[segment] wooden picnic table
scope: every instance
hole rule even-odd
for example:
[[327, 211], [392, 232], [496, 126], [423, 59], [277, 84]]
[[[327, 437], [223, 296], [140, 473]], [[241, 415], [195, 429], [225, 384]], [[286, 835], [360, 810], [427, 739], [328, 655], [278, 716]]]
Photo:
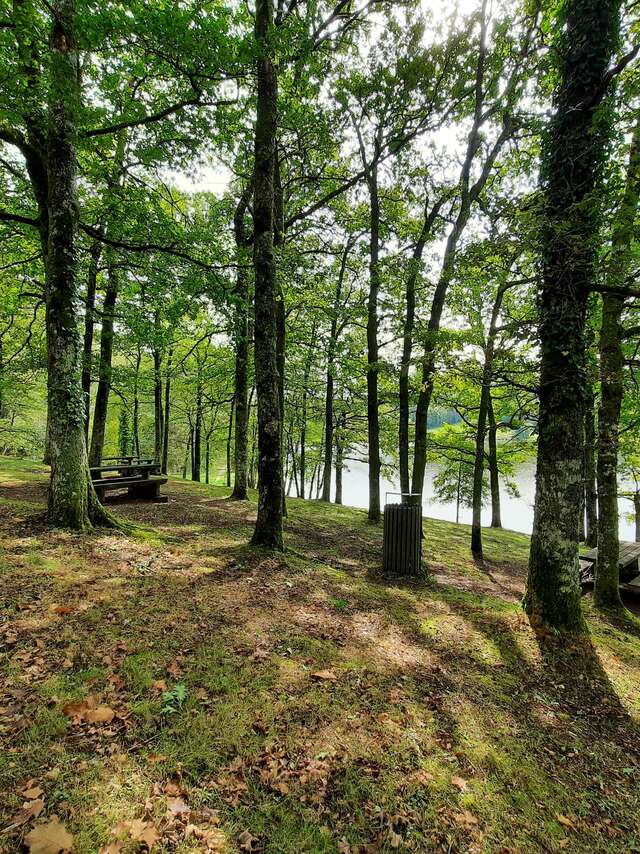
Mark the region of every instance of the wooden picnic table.
[[151, 473], [158, 473], [159, 465], [152, 461], [144, 462], [128, 462], [126, 463], [116, 462], [89, 468], [93, 479], [100, 479], [103, 472], [117, 471], [122, 476], [138, 473], [147, 478]]
[[[640, 543], [621, 541], [619, 545], [619, 569], [621, 586], [636, 589], [640, 588]], [[586, 553], [580, 555], [581, 579], [583, 583], [593, 581], [598, 552], [596, 547]]]
[[[98, 496], [102, 500], [107, 491], [126, 489], [130, 497], [149, 498], [160, 501], [167, 499], [159, 494], [160, 486], [166, 483], [169, 478], [159, 473], [159, 464], [149, 458], [140, 459], [135, 457], [117, 457], [102, 459], [102, 465], [91, 467], [90, 471], [93, 483]], [[104, 472], [112, 474], [104, 477]]]

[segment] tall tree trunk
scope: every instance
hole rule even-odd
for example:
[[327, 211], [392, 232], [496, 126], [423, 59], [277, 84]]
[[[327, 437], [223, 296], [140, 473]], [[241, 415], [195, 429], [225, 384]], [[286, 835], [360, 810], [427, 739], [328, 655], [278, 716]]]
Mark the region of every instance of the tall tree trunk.
[[342, 291], [348, 256], [352, 246], [352, 241], [348, 240], [343, 253], [335, 292], [331, 318], [330, 335], [328, 344], [325, 401], [325, 411], [324, 478], [322, 500], [327, 502], [331, 501], [331, 483], [333, 459], [334, 414], [333, 416], [334, 394], [335, 352], [338, 335], [338, 317], [342, 296]]
[[5, 406], [4, 383], [4, 374], [5, 370], [4, 357], [4, 349], [2, 340], [0, 337], [0, 419], [4, 418], [6, 409]]
[[558, 37], [559, 81], [554, 100], [555, 107], [543, 153], [541, 174], [546, 203], [542, 237], [543, 269], [539, 308], [539, 327], [541, 362], [535, 507], [525, 607], [533, 625], [559, 630], [584, 632], [580, 601], [578, 545], [580, 493], [583, 487], [583, 430], [576, 427], [583, 424], [588, 388], [586, 372], [584, 331], [588, 296], [596, 282], [596, 257], [599, 226], [599, 194], [603, 161], [606, 156], [609, 128], [597, 110], [603, 94], [602, 83], [618, 40], [620, 0], [567, 0], [562, 8], [563, 24]]
[[491, 394], [490, 393], [489, 398], [488, 418], [489, 420], [489, 429], [488, 436], [490, 483], [492, 516], [491, 523], [491, 528], [502, 528], [501, 515], [501, 504], [497, 446], [497, 427]]
[[444, 197], [434, 205], [430, 213], [428, 196], [425, 201], [424, 223], [414, 249], [408, 271], [405, 289], [405, 316], [403, 330], [403, 347], [399, 379], [399, 454], [400, 484], [401, 492], [410, 493], [409, 450], [409, 427], [410, 405], [409, 378], [413, 348], [416, 300], [416, 288], [425, 247], [445, 198]]
[[234, 385], [235, 405], [234, 474], [234, 483], [231, 498], [235, 500], [246, 500], [248, 477], [247, 469], [249, 412], [248, 397], [249, 325], [249, 296], [248, 273], [246, 267], [249, 257], [244, 219], [253, 189], [253, 181], [246, 188], [240, 199], [234, 215], [234, 231], [236, 246], [236, 255], [238, 267], [236, 276], [234, 337], [235, 353], [235, 381]]
[[84, 428], [85, 407], [81, 379], [81, 342], [77, 322], [77, 263], [76, 132], [80, 98], [78, 57], [74, 30], [75, 0], [56, 0], [53, 5], [50, 45], [50, 84], [46, 152], [47, 209], [46, 276], [46, 324], [48, 359], [48, 405], [51, 475], [48, 499], [48, 517], [52, 524], [77, 530], [87, 529], [92, 522], [106, 520], [92, 486], [89, 471]]
[[309, 380], [313, 357], [313, 348], [309, 347], [303, 380], [303, 387], [300, 426], [300, 472], [299, 497], [305, 499], [306, 483], [306, 449], [308, 398], [308, 392]]
[[[192, 480], [196, 482], [200, 482], [201, 476], [202, 443], [203, 396], [203, 390], [200, 375], [198, 378], [196, 392], [196, 404], [194, 422], [192, 452]], [[198, 370], [199, 375], [201, 370]]]
[[483, 559], [481, 519], [483, 481], [485, 462], [485, 445], [487, 418], [491, 404], [491, 386], [493, 374], [493, 363], [497, 325], [502, 302], [508, 286], [503, 285], [498, 288], [494, 302], [490, 323], [484, 350], [484, 363], [476, 435], [473, 478], [472, 509], [471, 550], [476, 559]]
[[[505, 103], [502, 130], [486, 157], [477, 180], [472, 185], [471, 178], [472, 168], [477, 154], [482, 146], [482, 129], [487, 113], [485, 106], [485, 69], [488, 14], [487, 9], [487, 0], [483, 0], [481, 11], [479, 47], [476, 69], [474, 120], [468, 137], [465, 157], [461, 168], [459, 184], [460, 203], [458, 213], [449, 233], [445, 248], [440, 273], [433, 297], [424, 343], [424, 351], [421, 368], [421, 382], [416, 411], [413, 467], [411, 489], [412, 493], [422, 493], [427, 459], [427, 439], [428, 417], [433, 388], [440, 326], [448, 289], [453, 276], [459, 242], [469, 222], [473, 208], [484, 188], [499, 154], [512, 132], [509, 103]], [[516, 78], [512, 77], [512, 85], [507, 102], [514, 96]]]
[[226, 448], [226, 486], [231, 487], [231, 476], [232, 466], [231, 453], [233, 432], [233, 428], [235, 404], [235, 398], [231, 400], [230, 406], [227, 437]]
[[99, 261], [103, 246], [97, 241], [92, 244], [89, 253], [90, 257], [87, 274], [87, 286], [85, 300], [85, 308], [82, 371], [82, 387], [85, 404], [85, 436], [88, 441], [90, 415], [92, 366], [92, 356], [95, 320], [94, 316], [98, 269]]
[[379, 375], [378, 312], [378, 301], [380, 286], [380, 205], [378, 187], [378, 175], [377, 164], [368, 170], [368, 181], [370, 200], [370, 241], [369, 290], [367, 310], [367, 391], [369, 501], [368, 516], [370, 521], [378, 522], [380, 518], [380, 470], [381, 472], [378, 380]]
[[99, 466], [103, 455], [109, 397], [111, 385], [114, 330], [114, 315], [118, 292], [118, 277], [113, 267], [109, 265], [103, 308], [101, 330], [98, 384], [95, 402], [89, 458], [89, 466]]
[[335, 504], [341, 505], [343, 500], [343, 479], [344, 457], [344, 450], [342, 430], [344, 424], [341, 417], [335, 438], [336, 452], [335, 468], [336, 474]]
[[258, 400], [259, 490], [257, 521], [252, 540], [253, 544], [283, 550], [283, 522], [282, 437], [278, 366], [277, 275], [274, 251], [274, 175], [277, 121], [277, 77], [272, 58], [273, 0], [257, 0], [255, 16], [255, 36], [259, 54], [257, 62], [257, 94], [255, 140], [254, 237], [255, 295], [255, 369]]
[[140, 457], [139, 415], [139, 374], [141, 362], [141, 350], [139, 344], [137, 349], [134, 378], [134, 387], [133, 391], [134, 395], [133, 412], [133, 455]]
[[[610, 610], [623, 610], [619, 589], [619, 537], [617, 469], [618, 465], [619, 423], [624, 390], [624, 354], [622, 344], [622, 316], [625, 299], [617, 293], [604, 293], [602, 300], [602, 318], [599, 349], [601, 391], [598, 422], [597, 478], [598, 484], [598, 557], [595, 576], [594, 601], [597, 607]], [[636, 122], [630, 149], [625, 191], [615, 224], [612, 240], [612, 252], [606, 283], [609, 288], [622, 287], [630, 264], [632, 242], [640, 192], [640, 117]]]
[[584, 435], [585, 439], [584, 465], [585, 473], [585, 509], [586, 521], [585, 538], [586, 544], [592, 548], [597, 546], [598, 515], [597, 506], [596, 461], [595, 453], [596, 443], [596, 436], [594, 414], [594, 393], [592, 387], [588, 393], [586, 406]]
[[191, 426], [190, 426], [188, 439], [185, 451], [185, 455], [183, 463], [182, 472], [182, 480], [186, 479], [187, 475], [189, 459], [191, 455], [192, 438], [193, 432]]
[[[286, 307], [284, 293], [276, 275], [277, 294], [276, 299], [276, 343], [281, 434], [280, 438], [281, 458], [282, 464], [286, 459], [284, 436], [285, 408], [285, 378], [286, 356]], [[277, 141], [276, 137], [274, 156], [274, 174], [273, 241], [275, 252], [284, 245], [284, 199], [280, 171], [280, 164]], [[286, 491], [283, 487], [282, 495], [283, 507], [283, 516], [287, 517]], [[277, 269], [277, 254], [274, 254], [275, 262]]]
[[634, 493], [633, 500], [634, 504], [635, 524], [635, 541], [640, 543], [640, 490], [638, 490]]
[[162, 457], [161, 472], [168, 475], [168, 463], [169, 445], [170, 423], [171, 399], [171, 370], [172, 366], [173, 350], [169, 348], [167, 359], [167, 367], [164, 392], [163, 438], [162, 447]]
[[162, 359], [161, 353], [156, 347], [153, 351], [154, 375], [154, 459], [157, 464], [161, 465], [163, 452], [163, 437], [164, 433], [163, 416], [162, 383], [161, 367]]

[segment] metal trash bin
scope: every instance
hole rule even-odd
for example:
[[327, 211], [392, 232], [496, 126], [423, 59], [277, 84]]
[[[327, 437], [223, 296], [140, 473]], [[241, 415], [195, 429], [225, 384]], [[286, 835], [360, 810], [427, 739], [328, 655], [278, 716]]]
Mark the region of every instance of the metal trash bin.
[[[389, 575], [419, 577], [423, 576], [422, 557], [422, 507], [421, 494], [386, 493], [384, 512], [383, 547], [383, 571]], [[389, 495], [401, 498], [399, 502], [389, 502]]]

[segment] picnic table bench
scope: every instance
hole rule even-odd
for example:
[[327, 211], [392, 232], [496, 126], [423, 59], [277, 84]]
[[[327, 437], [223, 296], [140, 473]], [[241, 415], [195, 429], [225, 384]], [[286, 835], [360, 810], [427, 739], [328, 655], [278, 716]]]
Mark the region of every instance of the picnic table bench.
[[167, 502], [167, 497], [160, 495], [160, 487], [166, 483], [169, 478], [159, 473], [159, 464], [148, 458], [126, 457], [103, 458], [101, 466], [90, 467], [91, 476], [93, 484], [99, 499], [103, 500], [106, 492], [127, 489], [128, 495], [137, 498], [144, 498]]
[[[620, 587], [629, 590], [640, 590], [640, 542], [627, 542], [621, 541], [619, 545], [619, 561]], [[582, 584], [592, 583], [595, 579], [595, 571], [598, 549], [595, 548], [584, 554], [580, 555], [580, 579]]]

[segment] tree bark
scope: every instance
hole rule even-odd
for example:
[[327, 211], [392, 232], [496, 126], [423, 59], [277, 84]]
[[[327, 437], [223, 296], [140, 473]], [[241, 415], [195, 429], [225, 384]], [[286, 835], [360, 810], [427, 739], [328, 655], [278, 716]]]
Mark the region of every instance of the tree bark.
[[248, 480], [247, 464], [248, 458], [248, 435], [249, 417], [248, 394], [249, 330], [249, 286], [246, 266], [249, 256], [244, 218], [253, 190], [253, 182], [251, 182], [241, 196], [234, 215], [234, 231], [236, 247], [236, 256], [238, 265], [235, 289], [235, 313], [234, 334], [235, 356], [235, 381], [234, 385], [235, 405], [234, 470], [234, 483], [231, 498], [235, 500], [246, 500]]
[[111, 385], [113, 345], [114, 333], [114, 315], [119, 285], [117, 275], [111, 264], [108, 269], [107, 283], [103, 305], [100, 345], [100, 355], [97, 392], [94, 407], [94, 413], [89, 458], [89, 466], [99, 466], [103, 455], [109, 397]]
[[554, 100], [554, 110], [542, 157], [542, 182], [546, 204], [542, 236], [543, 270], [539, 305], [539, 328], [541, 360], [535, 509], [525, 604], [532, 625], [546, 629], [581, 632], [585, 630], [580, 601], [578, 548], [580, 492], [583, 488], [583, 430], [576, 427], [583, 424], [588, 388], [586, 370], [584, 333], [588, 296], [596, 282], [596, 250], [600, 222], [598, 197], [609, 132], [606, 122], [596, 112], [599, 103], [593, 93], [598, 92], [618, 41], [620, 0], [567, 0], [563, 8], [563, 27], [558, 37], [559, 81]]
[[160, 351], [156, 347], [153, 351], [154, 375], [154, 459], [157, 464], [161, 465], [163, 452], [163, 437], [164, 433], [163, 418], [162, 393], [162, 383], [161, 368], [162, 356]]
[[192, 450], [192, 467], [191, 480], [200, 483], [201, 477], [202, 441], [203, 393], [202, 382], [200, 374], [200, 366], [198, 366], [198, 377], [196, 391], [196, 401]]
[[378, 313], [378, 301], [380, 286], [380, 205], [378, 187], [378, 175], [377, 164], [368, 169], [367, 177], [370, 199], [370, 239], [369, 290], [367, 310], [367, 392], [369, 501], [368, 516], [370, 521], [376, 522], [380, 521], [380, 473], [381, 469], [380, 444], [378, 378], [379, 374]]
[[633, 498], [634, 503], [635, 523], [635, 541], [640, 543], [640, 491], [635, 491]]
[[103, 246], [97, 241], [92, 244], [89, 253], [90, 257], [87, 274], [87, 286], [85, 300], [85, 309], [82, 370], [82, 387], [85, 404], [85, 436], [88, 442], [90, 414], [92, 367], [92, 356], [94, 332], [94, 315], [98, 268], [99, 261]]
[[493, 372], [493, 363], [497, 324], [502, 303], [507, 286], [500, 286], [497, 291], [493, 306], [490, 324], [484, 349], [484, 363], [476, 433], [473, 480], [472, 507], [471, 550], [475, 558], [481, 560], [483, 556], [481, 520], [483, 479], [485, 463], [485, 449], [486, 427], [488, 414], [491, 403], [491, 387]]
[[134, 387], [133, 391], [134, 395], [133, 412], [133, 452], [135, 456], [140, 457], [139, 415], [139, 375], [141, 360], [141, 351], [138, 345], [136, 356], [134, 379]]
[[335, 351], [338, 337], [338, 317], [342, 295], [342, 291], [348, 256], [352, 246], [352, 242], [348, 240], [341, 259], [341, 263], [335, 292], [331, 318], [330, 335], [328, 344], [325, 401], [325, 413], [324, 474], [322, 500], [329, 503], [331, 499], [331, 486], [333, 459], [334, 416], [333, 412], [334, 394]]
[[235, 398], [231, 400], [230, 406], [227, 437], [226, 448], [226, 486], [231, 488], [231, 476], [232, 464], [231, 453], [233, 434], [234, 413], [235, 405]]
[[335, 467], [336, 475], [335, 504], [342, 505], [343, 499], [343, 487], [344, 451], [343, 436], [344, 420], [341, 415], [335, 437], [336, 453]]
[[169, 445], [170, 423], [171, 401], [171, 370], [172, 366], [173, 350], [169, 348], [167, 359], [167, 367], [164, 391], [163, 439], [162, 446], [162, 457], [161, 472], [168, 475], [168, 463]]
[[282, 437], [278, 366], [277, 275], [274, 251], [274, 175], [277, 122], [277, 77], [271, 54], [270, 38], [273, 30], [273, 0], [257, 0], [255, 16], [255, 38], [259, 53], [257, 63], [257, 94], [255, 140], [254, 239], [255, 299], [255, 368], [258, 403], [259, 489], [258, 513], [252, 543], [272, 549], [283, 550], [283, 506]]
[[[602, 319], [599, 344], [601, 393], [598, 420], [597, 478], [598, 486], [598, 557], [595, 576], [594, 602], [597, 607], [608, 610], [622, 610], [623, 606], [619, 589], [619, 568], [618, 469], [619, 425], [624, 389], [624, 363], [622, 319], [625, 298], [615, 293], [604, 293], [602, 300]], [[612, 237], [612, 253], [607, 278], [607, 287], [622, 286], [631, 261], [631, 244], [634, 237], [634, 227], [640, 193], [640, 119], [637, 119], [630, 148], [625, 190]]]
[[585, 542], [592, 548], [597, 546], [598, 515], [597, 506], [596, 461], [595, 453], [596, 443], [596, 436], [594, 416], [594, 394], [591, 388], [588, 393], [585, 416], [585, 426], [584, 430], [585, 442], [584, 464], [585, 468], [585, 480], [584, 501], [586, 521], [585, 532]]
[[489, 428], [488, 437], [490, 483], [492, 516], [491, 523], [491, 528], [502, 528], [501, 515], [501, 503], [499, 474], [497, 450], [497, 427], [491, 394], [490, 393], [488, 410]]
[[306, 448], [307, 426], [307, 412], [308, 388], [313, 356], [313, 348], [309, 347], [303, 380], [303, 387], [300, 426], [300, 468], [299, 497], [304, 499], [306, 490]]
[[84, 531], [94, 522], [107, 521], [92, 486], [89, 471], [84, 428], [85, 408], [81, 377], [81, 342], [77, 322], [77, 304], [78, 298], [76, 241], [77, 235], [76, 154], [75, 147], [80, 96], [78, 57], [74, 30], [75, 0], [56, 0], [52, 9], [49, 110], [47, 125], [46, 158], [47, 217], [46, 238], [46, 325], [48, 356], [48, 407], [51, 475], [48, 499], [48, 518], [53, 525]]
[[403, 329], [403, 349], [400, 368], [399, 383], [399, 463], [401, 492], [410, 493], [409, 450], [409, 425], [410, 405], [409, 378], [413, 348], [413, 341], [415, 324], [416, 290], [424, 250], [444, 200], [443, 197], [429, 213], [429, 201], [427, 196], [425, 203], [424, 222], [410, 261], [405, 290], [405, 317]]

